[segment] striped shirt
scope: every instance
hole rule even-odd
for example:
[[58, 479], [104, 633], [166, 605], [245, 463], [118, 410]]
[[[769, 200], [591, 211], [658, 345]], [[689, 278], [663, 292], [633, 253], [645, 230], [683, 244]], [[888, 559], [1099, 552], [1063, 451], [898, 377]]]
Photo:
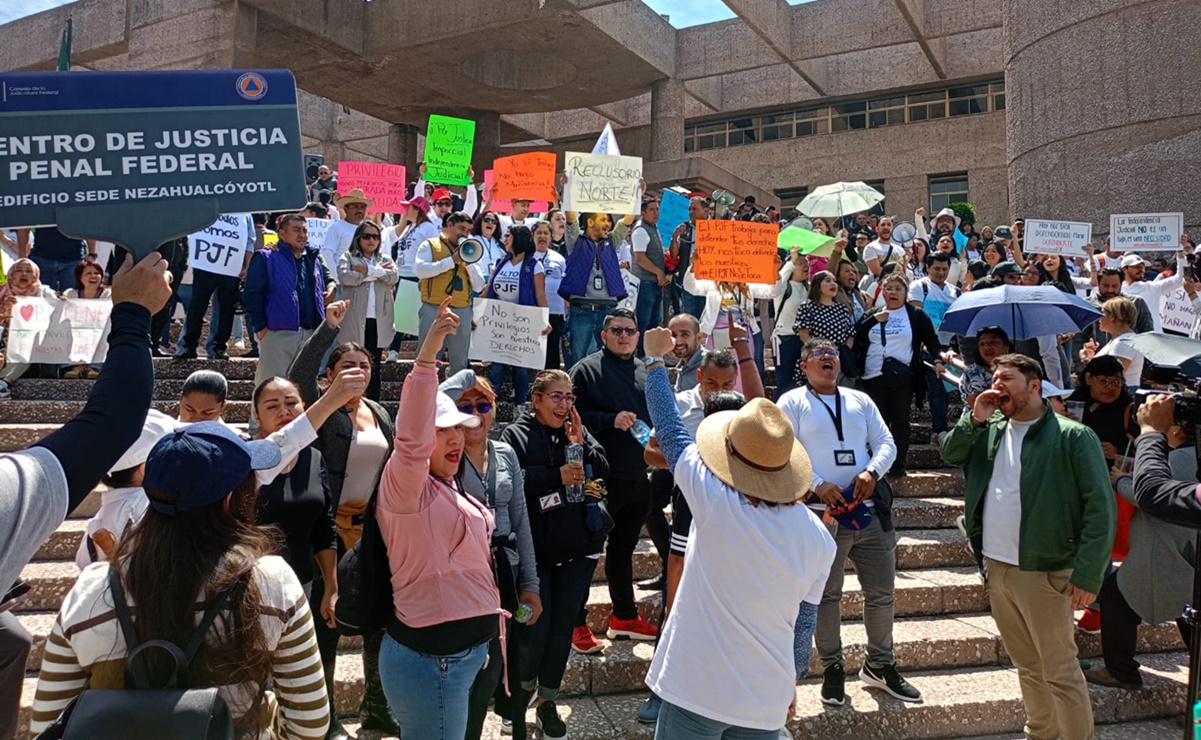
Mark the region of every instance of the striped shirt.
[[[255, 573], [261, 600], [261, 622], [267, 645], [272, 652], [271, 689], [247, 683], [219, 687], [219, 695], [226, 701], [238, 727], [243, 728], [238, 737], [262, 740], [325, 738], [330, 718], [322, 663], [318, 652], [312, 616], [303, 589], [290, 567], [279, 556], [266, 556], [257, 563]], [[67, 705], [86, 688], [124, 688], [123, 672], [126, 644], [112, 605], [108, 582], [109, 563], [97, 563], [86, 568], [64, 600], [46, 646], [34, 700], [30, 734], [35, 736], [53, 722]], [[224, 615], [217, 617], [209, 635], [224, 630]], [[258, 704], [259, 721], [247, 716]], [[199, 607], [195, 617], [198, 623], [203, 612]], [[134, 615], [138, 611], [127, 593]]]

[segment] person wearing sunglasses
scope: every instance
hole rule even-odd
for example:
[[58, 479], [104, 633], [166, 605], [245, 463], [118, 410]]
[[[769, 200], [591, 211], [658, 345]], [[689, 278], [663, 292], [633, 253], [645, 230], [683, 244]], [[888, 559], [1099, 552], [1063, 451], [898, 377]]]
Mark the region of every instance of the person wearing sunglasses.
[[[582, 631], [596, 652], [602, 649], [587, 626], [576, 626], [577, 615], [586, 602], [596, 564], [604, 545], [604, 532], [588, 528], [585, 501], [567, 494], [567, 485], [582, 485], [589, 479], [608, 479], [610, 472], [604, 448], [584, 427], [576, 410], [571, 378], [559, 369], [540, 371], [532, 385], [533, 412], [522, 414], [501, 433], [501, 441], [512, 446], [523, 473], [524, 492], [533, 542], [543, 614], [541, 618], [518, 629], [523, 691], [537, 693], [536, 722], [546, 738], [566, 738], [566, 726], [558, 716], [555, 702], [577, 632]], [[583, 464], [568, 464], [565, 449], [572, 441], [583, 446]]]
[[[479, 262], [480, 270], [487, 270], [496, 265], [498, 261], [507, 256], [505, 250], [500, 224], [500, 216], [496, 211], [484, 210], [475, 217], [471, 231], [472, 235], [477, 236], [485, 246], [484, 255]], [[484, 273], [485, 280], [490, 277], [492, 273]]]
[[337, 276], [343, 291], [343, 297], [349, 304], [346, 317], [342, 320], [339, 338], [344, 342], [351, 342], [367, 347], [371, 364], [371, 383], [367, 390], [367, 397], [378, 402], [380, 396], [381, 376], [379, 369], [381, 351], [389, 347], [395, 334], [392, 302], [393, 288], [400, 278], [396, 265], [381, 249], [382, 227], [371, 221], [364, 221], [357, 228], [349, 247], [339, 260], [337, 267]]
[[[465, 444], [457, 476], [461, 489], [487, 506], [495, 518], [496, 526], [492, 536], [493, 563], [503, 609], [514, 615], [522, 604], [532, 612], [526, 626], [535, 624], [543, 610], [539, 594], [539, 581], [525, 495], [522, 468], [515, 451], [508, 443], [490, 440], [490, 432], [495, 416], [496, 394], [489, 380], [477, 377], [471, 369], [464, 369], [440, 384], [439, 390], [454, 400], [459, 412], [479, 418], [480, 426], [464, 428]], [[469, 711], [467, 739], [477, 740], [481, 735], [489, 701], [497, 694], [497, 713], [504, 717], [524, 716], [526, 704], [515, 691], [512, 707], [506, 704], [511, 700], [503, 691], [496, 694], [504, 665], [499, 637], [494, 638], [489, 649], [490, 659], [473, 684]], [[513, 621], [507, 627], [509, 656], [516, 656], [517, 638]], [[520, 680], [516, 659], [509, 661], [510, 687], [516, 687]]]

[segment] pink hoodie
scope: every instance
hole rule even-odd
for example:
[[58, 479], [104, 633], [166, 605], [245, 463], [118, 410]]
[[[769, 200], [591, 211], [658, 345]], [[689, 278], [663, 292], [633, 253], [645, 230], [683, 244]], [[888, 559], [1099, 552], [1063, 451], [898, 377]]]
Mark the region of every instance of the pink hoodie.
[[462, 619], [502, 613], [489, 555], [494, 519], [490, 512], [473, 498], [459, 493], [452, 484], [429, 474], [429, 459], [435, 445], [435, 408], [438, 381], [435, 369], [415, 367], [406, 379], [399, 404], [394, 449], [387, 462], [380, 483], [377, 515], [390, 562], [395, 614], [407, 627], [420, 628]]

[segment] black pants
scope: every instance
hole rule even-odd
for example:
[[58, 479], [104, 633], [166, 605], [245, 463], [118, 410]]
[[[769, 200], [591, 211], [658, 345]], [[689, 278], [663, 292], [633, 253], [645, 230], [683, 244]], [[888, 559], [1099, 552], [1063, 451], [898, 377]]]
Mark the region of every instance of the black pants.
[[886, 373], [875, 378], [864, 380], [865, 390], [877, 406], [897, 445], [897, 458], [889, 472], [895, 472], [905, 470], [911, 434], [910, 423], [910, 411], [913, 392], [910, 373], [896, 374]]
[[215, 292], [222, 309], [219, 313], [219, 321], [214, 339], [214, 351], [225, 353], [236, 315], [234, 309], [240, 298], [239, 292], [240, 282], [238, 276], [226, 276], [194, 270], [191, 302], [188, 309], [185, 327], [184, 349], [188, 352], [196, 352], [200, 338], [205, 315], [208, 310], [210, 298]]
[[371, 376], [366, 391], [367, 398], [378, 403], [380, 398], [382, 379], [382, 373], [380, 367], [380, 354], [381, 348], [378, 347], [378, 332], [376, 319], [367, 318], [365, 323], [364, 332], [364, 346], [368, 351], [371, 367]]
[[[508, 641], [506, 662], [502, 653], [499, 635], [489, 642], [489, 658], [474, 680], [469, 695], [467, 727], [464, 740], [480, 740], [490, 701], [495, 699], [495, 710], [499, 717], [513, 719], [513, 739], [524, 740], [526, 736], [524, 695], [520, 688], [519, 653], [521, 638], [518, 634], [516, 620], [509, 618], [506, 625]], [[494, 572], [500, 596], [501, 606], [512, 614], [518, 609], [517, 574], [505, 551], [493, 548]], [[502, 679], [506, 670], [509, 677], [509, 694], [505, 689]]]
[[638, 616], [634, 596], [632, 558], [651, 504], [650, 482], [644, 474], [634, 479], [613, 478], [608, 484], [607, 504], [615, 525], [607, 537], [605, 571], [614, 617], [625, 620], [632, 619]]
[[562, 367], [560, 347], [562, 341], [565, 318], [563, 315], [550, 314], [549, 320], [552, 330], [548, 337], [547, 351], [545, 369], [559, 369]]
[[671, 529], [666, 517], [665, 508], [671, 502], [674, 485], [674, 478], [670, 471], [655, 468], [650, 474], [651, 502], [646, 521], [646, 529], [662, 561], [666, 563], [669, 549]]
[[16, 737], [22, 684], [25, 674], [26, 665], [32, 642], [32, 637], [11, 612], [0, 613], [0, 740], [12, 740]]
[[[329, 699], [331, 727], [337, 720], [335, 697], [335, 673], [337, 649], [340, 635], [337, 629], [329, 627], [320, 613], [320, 606], [324, 593], [324, 582], [319, 572], [312, 583], [310, 606], [312, 610], [317, 642], [325, 673], [325, 680]], [[379, 654], [384, 632], [363, 635], [362, 659], [365, 681], [365, 689], [359, 712], [359, 718], [361, 722], [371, 718], [392, 718], [383, 692], [379, 672]], [[390, 724], [396, 724], [393, 718]]]
[[[186, 249], [186, 239], [182, 245], [178, 244], [178, 240], [174, 240], [159, 247], [157, 251], [167, 260], [172, 279], [171, 286], [171, 297], [163, 308], [151, 318], [151, 340], [152, 348], [158, 346], [164, 329], [174, 312], [178, 299], [179, 288], [187, 268]], [[185, 254], [184, 259], [178, 259], [175, 253], [176, 248], [180, 250]]]
[[1098, 599], [1101, 610], [1101, 630], [1102, 652], [1106, 669], [1114, 678], [1127, 683], [1141, 683], [1139, 664], [1135, 659], [1137, 640], [1137, 629], [1142, 620], [1129, 605], [1117, 584], [1117, 571], [1113, 570], [1104, 580]]
[[[556, 700], [570, 655], [574, 624], [580, 606], [586, 603], [596, 563], [592, 558], [580, 557], [561, 564], [550, 566], [539, 564], [538, 569], [544, 611], [537, 623], [529, 627], [520, 624], [516, 629], [520, 636], [521, 680], [526, 691], [537, 691], [541, 699]], [[510, 652], [510, 660], [515, 654]]]

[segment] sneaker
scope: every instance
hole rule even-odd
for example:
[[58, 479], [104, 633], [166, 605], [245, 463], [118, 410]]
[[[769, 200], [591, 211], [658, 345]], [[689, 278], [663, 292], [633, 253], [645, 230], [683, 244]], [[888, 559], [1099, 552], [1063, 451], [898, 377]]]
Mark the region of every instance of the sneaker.
[[198, 359], [198, 355], [196, 351], [192, 350], [192, 351], [185, 350], [174, 355], [173, 359], [178, 361], [187, 360], [194, 360]]
[[599, 653], [603, 650], [604, 646], [601, 642], [597, 640], [591, 629], [586, 626], [580, 626], [573, 629], [572, 648], [575, 652], [582, 654], [594, 654]]
[[620, 619], [611, 616], [610, 625], [607, 631], [607, 637], [611, 640], [621, 637], [637, 640], [654, 640], [658, 634], [658, 628], [647, 622], [640, 616], [627, 620]]
[[242, 339], [238, 339], [233, 342], [233, 347], [237, 349], [241, 350], [246, 348], [246, 342]]
[[967, 539], [968, 537], [966, 526], [966, 520], [965, 515], [959, 515], [956, 519], [956, 525], [959, 530], [964, 538]]
[[386, 361], [390, 363], [394, 363], [398, 362], [398, 353], [395, 351], [389, 351], [387, 357]]
[[1093, 684], [1108, 687], [1118, 688], [1128, 690], [1142, 690], [1143, 684], [1140, 676], [1136, 682], [1128, 682], [1114, 677], [1105, 667], [1097, 670], [1084, 670], [1083, 674], [1087, 682]]
[[845, 670], [842, 662], [837, 662], [825, 668], [820, 699], [823, 704], [831, 706], [843, 706], [845, 702]]
[[545, 701], [535, 709], [536, 725], [545, 740], [564, 740], [567, 736], [567, 729], [565, 724], [558, 715], [556, 706], [554, 701]]
[[511, 719], [503, 718], [501, 720], [501, 727], [500, 734], [503, 736], [513, 736], [513, 722]]
[[884, 690], [898, 700], [909, 702], [922, 702], [922, 693], [913, 686], [899, 674], [894, 665], [887, 665], [872, 669], [866, 662], [859, 673], [859, 678], [867, 685]]
[[230, 359], [229, 355], [223, 351], [214, 351], [208, 355], [208, 359], [214, 361], [226, 361]]
[[243, 359], [259, 358], [259, 350], [257, 347], [253, 347], [243, 355]]
[[662, 700], [656, 695], [652, 693], [651, 695], [638, 711], [637, 718], [638, 723], [651, 725], [656, 724], [662, 704]]
[[1096, 635], [1101, 633], [1101, 613], [1099, 609], [1094, 607], [1087, 607], [1084, 611], [1083, 615], [1077, 620], [1076, 625], [1077, 629], [1087, 634]]
[[635, 584], [638, 589], [643, 590], [660, 591], [665, 588], [665, 578], [662, 574], [653, 578], [640, 581]]

